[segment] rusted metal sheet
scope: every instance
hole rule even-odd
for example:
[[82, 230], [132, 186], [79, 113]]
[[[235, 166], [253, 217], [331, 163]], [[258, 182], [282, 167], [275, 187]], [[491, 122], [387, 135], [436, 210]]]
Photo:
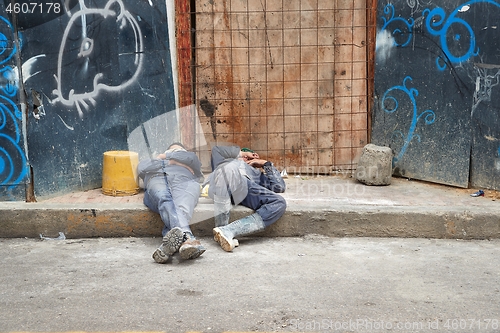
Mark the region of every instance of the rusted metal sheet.
[[368, 98], [367, 68], [368, 58], [367, 19], [371, 11], [364, 0], [320, 2], [296, 1], [208, 1], [194, 1], [196, 27], [194, 53], [196, 75], [193, 81], [197, 110], [201, 120], [201, 128], [209, 144], [224, 141], [255, 149], [291, 172], [303, 173], [307, 172], [330, 173], [334, 170], [354, 168], [361, 149], [368, 141], [368, 122], [367, 118]]

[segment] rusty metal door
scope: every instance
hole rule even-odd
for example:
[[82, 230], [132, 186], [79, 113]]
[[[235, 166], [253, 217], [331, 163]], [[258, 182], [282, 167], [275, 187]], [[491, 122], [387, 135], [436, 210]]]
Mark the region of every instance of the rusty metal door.
[[[185, 55], [188, 47], [192, 47], [192, 71], [184, 76], [181, 63], [187, 59], [179, 59], [181, 78], [180, 87], [191, 86], [200, 123], [195, 129], [197, 138], [202, 137], [209, 144], [198, 147], [204, 165], [208, 165], [210, 145], [217, 142], [229, 142], [254, 149], [291, 173], [312, 173], [329, 174], [337, 170], [351, 170], [355, 168], [361, 149], [368, 141], [368, 116], [371, 75], [370, 52], [374, 42], [369, 33], [369, 24], [374, 17], [371, 1], [359, 0], [340, 1], [324, 0], [225, 0], [207, 1], [195, 0], [190, 3], [191, 8], [182, 7], [176, 14], [180, 22], [190, 21], [192, 26], [178, 25], [178, 50]], [[187, 43], [187, 28], [194, 32]], [[183, 98], [181, 93], [181, 106], [188, 104]], [[192, 72], [192, 82], [186, 82]]]

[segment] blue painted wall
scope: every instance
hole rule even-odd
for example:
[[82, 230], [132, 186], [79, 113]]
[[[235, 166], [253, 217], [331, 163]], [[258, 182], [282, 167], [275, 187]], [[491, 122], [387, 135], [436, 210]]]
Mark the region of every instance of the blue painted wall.
[[375, 105], [373, 115], [372, 143], [391, 147], [395, 154], [393, 162], [395, 175], [464, 187], [500, 188], [500, 134], [498, 128], [500, 120], [499, 104], [500, 94], [500, 2], [490, 0], [452, 1], [409, 0], [405, 1], [378, 1], [377, 39], [375, 72]]
[[[102, 183], [102, 153], [111, 150], [128, 150], [128, 135], [147, 121], [169, 113], [175, 109], [165, 1], [77, 0], [55, 2], [55, 7], [35, 7], [36, 13], [27, 13], [21, 2], [17, 20], [6, 12], [11, 1], [5, 0], [0, 6], [0, 12], [5, 13], [0, 20], [0, 45], [1, 49], [0, 70], [2, 74], [0, 97], [3, 103], [0, 115], [0, 185], [0, 200], [23, 200], [25, 185], [30, 175], [29, 170], [31, 165], [35, 195], [39, 197], [100, 187]], [[20, 106], [20, 90], [26, 93], [26, 120], [22, 120]], [[18, 27], [20, 43], [17, 48], [14, 42], [14, 26]], [[22, 68], [22, 82], [16, 79], [16, 75]]]
[[20, 197], [24, 197], [24, 184], [28, 170], [24, 144], [25, 142], [23, 134], [23, 116], [21, 108], [19, 106], [18, 94], [19, 88], [19, 78], [17, 64], [16, 60], [20, 52], [19, 45], [22, 41], [16, 43], [15, 29], [10, 19], [6, 17], [0, 17], [0, 199], [13, 200]]

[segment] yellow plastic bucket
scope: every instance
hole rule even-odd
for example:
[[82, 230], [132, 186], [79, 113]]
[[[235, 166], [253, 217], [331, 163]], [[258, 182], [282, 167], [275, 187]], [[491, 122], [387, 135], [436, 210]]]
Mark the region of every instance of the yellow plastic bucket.
[[137, 194], [139, 191], [137, 172], [137, 166], [139, 162], [138, 154], [136, 152], [126, 151], [108, 151], [103, 154], [102, 190], [103, 194], [111, 196], [128, 196]]

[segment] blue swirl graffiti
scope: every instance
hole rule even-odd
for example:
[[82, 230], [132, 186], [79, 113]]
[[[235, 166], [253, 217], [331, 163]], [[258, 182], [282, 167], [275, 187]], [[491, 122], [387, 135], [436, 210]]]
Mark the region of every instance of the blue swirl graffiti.
[[[436, 58], [436, 65], [438, 69], [442, 71], [446, 69], [448, 63], [455, 64], [463, 62], [479, 54], [479, 48], [476, 44], [476, 37], [474, 31], [469, 23], [458, 16], [465, 9], [475, 4], [482, 3], [490, 4], [500, 9], [500, 4], [493, 0], [470, 0], [455, 8], [448, 17], [444, 9], [439, 7], [433, 9], [425, 8], [422, 13], [422, 18], [425, 18], [425, 28], [430, 34], [439, 38], [439, 43], [442, 49], [443, 55]], [[396, 23], [403, 24], [405, 32], [399, 28], [395, 28], [391, 32], [394, 37], [408, 35], [401, 43], [394, 40], [394, 46], [405, 47], [409, 45], [414, 32], [415, 21], [412, 17], [407, 19], [400, 17], [396, 17], [394, 5], [388, 3], [384, 8], [384, 13], [389, 17], [382, 17], [383, 23], [382, 30], [388, 29], [389, 25]], [[463, 45], [467, 43], [467, 38], [469, 43], [465, 50], [456, 55], [451, 52], [449, 43], [452, 41]], [[450, 29], [454, 25], [458, 25], [464, 28], [464, 33], [455, 33], [456, 29]], [[453, 32], [453, 36], [449, 34]]]
[[[14, 30], [12, 25], [9, 21], [4, 18], [0, 16], [0, 66], [8, 61], [17, 53], [17, 49], [16, 44], [12, 43], [13, 39]], [[12, 37], [6, 36], [7, 30]]]
[[[423, 116], [427, 125], [434, 123], [436, 118], [434, 111], [430, 110], [426, 110], [418, 114], [416, 96], [418, 96], [418, 90], [414, 88], [407, 88], [407, 82], [413, 80], [409, 75], [403, 79], [403, 84], [399, 86], [395, 86], [389, 89], [385, 92], [381, 101], [381, 106], [384, 111], [388, 113], [393, 113], [397, 111], [399, 106], [398, 100], [393, 96], [388, 95], [397, 90], [401, 91], [409, 97], [412, 105], [413, 110], [412, 121], [408, 132], [405, 138], [401, 131], [394, 132], [404, 138], [403, 146], [398, 154], [393, 158], [393, 164], [399, 161], [404, 155], [410, 143], [415, 136], [420, 143], [420, 136], [415, 134], [417, 123]], [[393, 107], [385, 107], [391, 103]]]
[[14, 104], [12, 100], [1, 95], [0, 96], [0, 131], [5, 131], [7, 128], [7, 126], [11, 126], [14, 128], [15, 142], [20, 143], [20, 132], [18, 122], [17, 120], [21, 120], [22, 116], [16, 104]]
[[[0, 179], [0, 185], [10, 185], [9, 188], [13, 188], [23, 180], [27, 173], [27, 166], [26, 168], [27, 161], [24, 153], [18, 144], [18, 143], [8, 136], [0, 133], [0, 175], [2, 175], [2, 179]], [[17, 171], [21, 165], [20, 172], [17, 172], [17, 179], [16, 176], [16, 169]]]
[[[434, 36], [439, 37], [441, 48], [446, 58], [451, 64], [460, 63], [466, 61], [472, 57], [479, 55], [479, 47], [477, 47], [475, 34], [472, 28], [468, 22], [457, 16], [463, 8], [467, 8], [478, 3], [488, 3], [500, 8], [500, 4], [492, 0], [471, 0], [459, 6], [446, 19], [446, 14], [443, 8], [425, 9], [423, 12], [424, 17], [426, 17], [426, 29]], [[450, 51], [448, 35], [450, 31], [450, 27], [457, 24], [465, 28], [467, 36], [457, 33], [454, 34], [452, 40], [457, 42], [464, 43], [464, 37], [468, 37], [469, 41], [468, 48], [459, 55], [455, 55]], [[442, 57], [438, 57], [436, 60], [436, 64], [439, 70], [444, 70], [447, 66]]]
[[9, 185], [9, 190], [20, 184], [27, 174], [27, 160], [25, 154], [20, 146], [21, 137], [21, 133], [18, 122], [22, 119], [22, 115], [17, 106], [12, 100], [4, 96], [0, 95], [0, 185]]
[[18, 90], [18, 83], [17, 72], [11, 67], [6, 64], [11, 60], [18, 50], [13, 42], [14, 30], [10, 22], [4, 18], [0, 16], [0, 65], [4, 65], [0, 70], [0, 185], [7, 185], [8, 189], [12, 189], [21, 183], [25, 178], [28, 172], [27, 161], [26, 155], [21, 147], [21, 137], [20, 122], [22, 122], [22, 113], [11, 98], [16, 97]]
[[[399, 46], [403, 47], [407, 46], [410, 42], [413, 34], [413, 30], [414, 22], [413, 18], [406, 19], [399, 17], [395, 17], [395, 9], [393, 4], [387, 4], [384, 8], [384, 13], [390, 16], [390, 18], [382, 17], [383, 23], [382, 30], [387, 29], [389, 25], [396, 23], [402, 23], [406, 30], [406, 34], [408, 35], [406, 39], [403, 38], [403, 42], [398, 42], [394, 39], [394, 46]], [[405, 32], [397, 27], [392, 30], [393, 36], [404, 36]]]
[[17, 86], [18, 84], [18, 80], [16, 71], [11, 67], [10, 66], [6, 66], [5, 68], [0, 69], [0, 73], [1, 77], [0, 82], [0, 91], [4, 94], [10, 97], [12, 97], [16, 96], [18, 90]]

